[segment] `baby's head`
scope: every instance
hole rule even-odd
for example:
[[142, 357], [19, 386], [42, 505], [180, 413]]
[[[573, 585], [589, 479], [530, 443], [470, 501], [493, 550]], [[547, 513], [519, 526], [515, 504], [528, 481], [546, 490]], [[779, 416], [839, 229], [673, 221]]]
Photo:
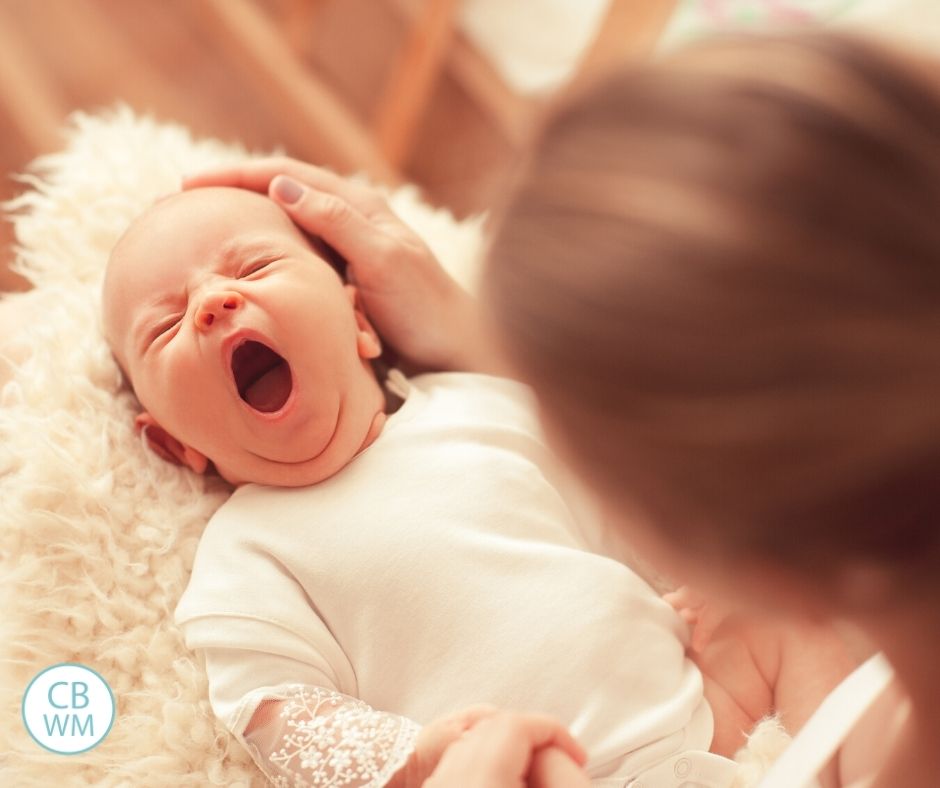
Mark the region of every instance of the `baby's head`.
[[232, 188], [203, 188], [165, 198], [136, 219], [111, 252], [103, 289], [104, 332], [111, 348], [133, 386], [144, 410], [136, 420], [159, 455], [203, 473], [211, 462], [222, 477], [235, 484], [253, 482], [283, 486], [314, 484], [339, 470], [376, 436], [384, 421], [384, 397], [369, 362], [380, 354], [380, 342], [358, 305], [355, 287], [345, 283], [323, 255], [274, 202], [259, 194]]

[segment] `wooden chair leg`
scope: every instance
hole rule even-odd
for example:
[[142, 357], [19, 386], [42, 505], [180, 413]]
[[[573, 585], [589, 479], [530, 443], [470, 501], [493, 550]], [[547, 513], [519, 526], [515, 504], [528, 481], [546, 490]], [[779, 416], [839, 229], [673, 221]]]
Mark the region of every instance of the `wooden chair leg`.
[[[509, 87], [494, 67], [460, 33], [446, 27], [448, 14], [453, 16], [457, 3], [450, 0], [426, 0], [421, 13], [416, 8], [416, 0], [393, 0], [392, 4], [414, 29], [414, 38], [389, 82], [375, 125], [380, 147], [392, 161], [400, 165], [406, 159], [416, 126], [436, 79], [445, 69], [489, 117], [511, 144], [521, 148], [528, 144], [536, 121], [545, 103], [544, 98], [518, 94]], [[593, 43], [582, 58], [572, 82], [591, 76], [620, 62], [649, 55], [674, 10], [677, 0], [612, 0]], [[418, 41], [425, 34], [430, 39], [422, 45]]]
[[280, 15], [280, 25], [289, 44], [296, 56], [303, 58], [309, 54], [310, 31], [314, 29], [317, 17], [322, 8], [322, 0], [286, 0]]
[[272, 20], [250, 0], [203, 0], [190, 6], [200, 13], [207, 29], [212, 30], [215, 38], [228, 49], [234, 61], [240, 64], [245, 78], [255, 80], [270, 98], [272, 111], [291, 118], [298, 130], [294, 138], [301, 141], [300, 155], [349, 171], [364, 171], [377, 180], [392, 184], [400, 180], [396, 171], [383, 157], [368, 131], [336, 94], [295, 56]]
[[610, 0], [607, 13], [592, 44], [581, 59], [572, 82], [580, 81], [614, 67], [619, 63], [642, 58], [650, 54], [676, 6], [676, 0]]
[[60, 128], [66, 114], [66, 108], [39, 59], [34, 57], [29, 47], [16, 36], [0, 13], [0, 104], [11, 119], [16, 130], [34, 154], [53, 151], [61, 145]]
[[397, 168], [402, 167], [411, 151], [415, 131], [443, 68], [450, 44], [454, 36], [455, 16], [460, 0], [426, 0], [423, 10], [411, 28], [409, 36], [380, 100], [374, 125], [378, 146], [388, 161]]

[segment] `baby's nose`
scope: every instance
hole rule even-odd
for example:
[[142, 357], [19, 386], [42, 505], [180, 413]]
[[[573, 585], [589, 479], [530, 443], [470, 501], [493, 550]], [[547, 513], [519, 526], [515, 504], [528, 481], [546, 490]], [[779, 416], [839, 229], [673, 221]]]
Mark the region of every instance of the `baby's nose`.
[[219, 291], [207, 294], [203, 299], [194, 316], [196, 328], [201, 331], [206, 331], [218, 320], [224, 319], [242, 307], [244, 303], [243, 295], [233, 291]]

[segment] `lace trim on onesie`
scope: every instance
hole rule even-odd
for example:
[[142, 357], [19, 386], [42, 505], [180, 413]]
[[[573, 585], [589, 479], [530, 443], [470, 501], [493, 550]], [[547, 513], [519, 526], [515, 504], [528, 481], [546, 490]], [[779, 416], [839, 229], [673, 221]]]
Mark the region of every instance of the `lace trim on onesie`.
[[266, 699], [259, 704], [255, 713], [267, 704], [280, 705], [279, 709], [242, 737], [251, 756], [273, 785], [278, 787], [319, 788], [342, 786], [349, 788], [381, 788], [405, 764], [413, 751], [420, 726], [404, 717], [375, 710], [362, 701], [326, 688], [291, 683], [271, 693], [284, 699]]

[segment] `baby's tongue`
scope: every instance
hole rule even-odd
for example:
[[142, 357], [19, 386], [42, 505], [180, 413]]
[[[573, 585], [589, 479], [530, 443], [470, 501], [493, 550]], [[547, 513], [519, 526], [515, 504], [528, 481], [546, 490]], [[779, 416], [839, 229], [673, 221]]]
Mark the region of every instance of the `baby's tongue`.
[[264, 412], [273, 412], [278, 410], [284, 405], [291, 391], [291, 375], [289, 365], [282, 361], [264, 374], [244, 391], [244, 399], [255, 409]]

